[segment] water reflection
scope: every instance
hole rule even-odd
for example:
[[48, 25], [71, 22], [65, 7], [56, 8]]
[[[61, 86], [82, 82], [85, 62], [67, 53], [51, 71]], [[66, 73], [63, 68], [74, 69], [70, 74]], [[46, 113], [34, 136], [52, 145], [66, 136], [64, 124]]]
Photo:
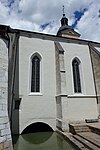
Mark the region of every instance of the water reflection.
[[[22, 136], [24, 140], [32, 144], [40, 144], [45, 142], [46, 141], [52, 136], [53, 132], [44, 132], [42, 135], [41, 132], [37, 132], [37, 133], [23, 134]], [[40, 135], [41, 135], [41, 136], [40, 137]]]
[[33, 133], [24, 135], [20, 135], [17, 142], [14, 146], [14, 150], [75, 150], [75, 148], [70, 144], [64, 140], [62, 136], [61, 136], [55, 132], [40, 132], [42, 133], [36, 132], [38, 133]]

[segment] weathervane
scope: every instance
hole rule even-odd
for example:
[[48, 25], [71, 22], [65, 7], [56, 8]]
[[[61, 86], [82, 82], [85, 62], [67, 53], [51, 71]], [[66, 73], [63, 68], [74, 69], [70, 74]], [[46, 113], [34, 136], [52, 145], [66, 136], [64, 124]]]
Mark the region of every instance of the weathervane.
[[63, 4], [62, 8], [63, 6], [63, 14], [65, 14], [65, 6]]

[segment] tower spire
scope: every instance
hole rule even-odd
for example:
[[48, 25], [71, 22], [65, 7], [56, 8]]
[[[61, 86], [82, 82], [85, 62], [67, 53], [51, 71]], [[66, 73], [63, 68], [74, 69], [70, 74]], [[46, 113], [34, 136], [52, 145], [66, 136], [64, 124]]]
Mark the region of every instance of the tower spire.
[[62, 12], [63, 10], [63, 16], [61, 20], [61, 26], [68, 25], [68, 20], [65, 15], [65, 6], [63, 4], [62, 8], [63, 6]]
[[65, 7], [66, 6], [62, 5], [62, 11], [63, 15], [60, 21], [61, 21], [61, 26], [58, 31], [57, 34], [57, 36], [67, 37], [74, 38], [79, 38], [80, 36], [80, 34], [75, 31], [74, 30], [71, 26], [68, 25], [68, 19], [65, 14]]

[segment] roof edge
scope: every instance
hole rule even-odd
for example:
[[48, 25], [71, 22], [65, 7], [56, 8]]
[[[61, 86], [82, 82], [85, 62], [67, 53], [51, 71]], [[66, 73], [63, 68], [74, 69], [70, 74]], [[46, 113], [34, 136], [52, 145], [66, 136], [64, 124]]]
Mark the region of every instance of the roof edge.
[[87, 45], [89, 44], [93, 44], [98, 47], [100, 47], [100, 43], [95, 41], [86, 40], [80, 39], [76, 39], [69, 37], [60, 37], [56, 35], [54, 35], [42, 33], [30, 31], [19, 29], [14, 29], [9, 26], [4, 25], [0, 25], [0, 27], [3, 26], [8, 28], [9, 30], [6, 31], [9, 33], [19, 33], [21, 37], [22, 36], [23, 36], [31, 38], [38, 38], [46, 40], [59, 41], [60, 42], [75, 43]]

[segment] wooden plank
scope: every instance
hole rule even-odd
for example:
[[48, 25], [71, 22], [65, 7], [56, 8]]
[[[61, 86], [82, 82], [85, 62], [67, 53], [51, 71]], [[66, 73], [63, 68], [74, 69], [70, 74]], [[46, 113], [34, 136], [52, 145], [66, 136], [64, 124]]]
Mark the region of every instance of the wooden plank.
[[80, 133], [76, 134], [83, 138], [95, 145], [99, 147], [100, 150], [100, 135], [98, 135], [92, 132], [85, 132], [84, 133]]
[[73, 137], [83, 144], [88, 148], [92, 150], [100, 150], [97, 146], [94, 145], [90, 142], [81, 137], [77, 135], [74, 135]]

